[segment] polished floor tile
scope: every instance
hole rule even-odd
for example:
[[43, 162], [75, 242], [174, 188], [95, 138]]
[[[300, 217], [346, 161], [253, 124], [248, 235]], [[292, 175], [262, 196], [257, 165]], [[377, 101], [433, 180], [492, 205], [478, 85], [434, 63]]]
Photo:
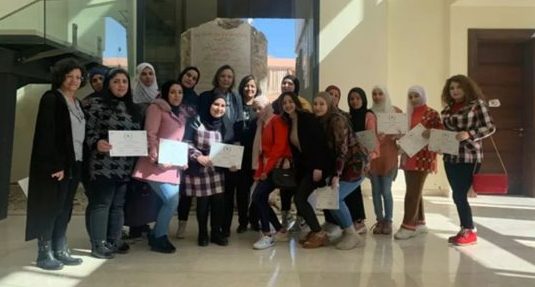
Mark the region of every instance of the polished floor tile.
[[[69, 229], [70, 246], [85, 260], [83, 266], [67, 267], [58, 272], [49, 272], [38, 269], [33, 264], [36, 251], [36, 242], [23, 242], [25, 217], [20, 215], [12, 215], [6, 220], [0, 222], [0, 286], [55, 286], [181, 286], [206, 287], [303, 286], [309, 287], [354, 286], [437, 286], [535, 286], [535, 199], [527, 198], [481, 196], [471, 200], [480, 239], [477, 245], [463, 248], [447, 246], [446, 238], [458, 231], [458, 221], [455, 208], [450, 199], [437, 197], [426, 197], [426, 213], [430, 233], [405, 241], [397, 241], [388, 236], [366, 235], [364, 247], [348, 251], [342, 251], [329, 247], [313, 250], [305, 250], [297, 245], [296, 238], [267, 250], [252, 250], [251, 245], [257, 238], [257, 233], [232, 234], [230, 245], [226, 248], [213, 245], [203, 248], [196, 246], [196, 220], [192, 215], [188, 228], [187, 238], [183, 240], [172, 239], [179, 249], [176, 254], [168, 255], [151, 252], [145, 241], [135, 242], [129, 254], [116, 256], [113, 260], [100, 260], [89, 257], [89, 243], [84, 229], [83, 216], [74, 216]], [[395, 198], [395, 227], [399, 226], [402, 215], [402, 198]], [[371, 200], [366, 198], [367, 215], [372, 218], [373, 210]], [[177, 225], [175, 220], [171, 227], [172, 234]]]

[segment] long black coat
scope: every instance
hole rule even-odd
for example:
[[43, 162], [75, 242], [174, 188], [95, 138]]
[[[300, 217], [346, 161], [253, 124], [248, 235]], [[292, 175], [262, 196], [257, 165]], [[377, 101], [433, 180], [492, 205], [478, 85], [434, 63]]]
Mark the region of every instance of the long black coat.
[[45, 228], [50, 227], [50, 218], [54, 217], [61, 211], [62, 205], [60, 192], [66, 192], [58, 180], [50, 176], [54, 173], [64, 170], [64, 180], [69, 179], [72, 173], [72, 169], [75, 159], [69, 110], [64, 96], [58, 91], [47, 91], [42, 97], [40, 101], [35, 130], [31, 158], [29, 179], [26, 232], [26, 240], [32, 240], [42, 234]]

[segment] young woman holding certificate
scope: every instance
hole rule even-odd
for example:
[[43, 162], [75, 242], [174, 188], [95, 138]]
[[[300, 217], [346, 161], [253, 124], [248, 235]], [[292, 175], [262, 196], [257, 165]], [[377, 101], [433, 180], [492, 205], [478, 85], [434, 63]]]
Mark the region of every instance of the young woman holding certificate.
[[[391, 186], [397, 175], [398, 163], [398, 149], [396, 143], [397, 135], [386, 135], [378, 130], [378, 134], [380, 149], [380, 156], [371, 161], [370, 176], [372, 187], [372, 197], [377, 221], [373, 229], [373, 234], [381, 234], [390, 235], [392, 232], [393, 200]], [[371, 109], [376, 115], [379, 113], [401, 113], [401, 110], [391, 104], [391, 100], [386, 89], [376, 85], [372, 91], [373, 105]]]
[[461, 229], [458, 234], [449, 238], [448, 242], [459, 246], [475, 244], [477, 240], [477, 236], [473, 222], [471, 208], [467, 199], [468, 193], [472, 184], [474, 171], [478, 170], [483, 159], [483, 153], [482, 140], [492, 135], [496, 129], [485, 102], [483, 93], [473, 80], [463, 75], [456, 75], [446, 81], [442, 94], [442, 100], [446, 107], [441, 111], [443, 125], [446, 130], [457, 132], [456, 138], [460, 143], [458, 156], [444, 154], [443, 158], [448, 179], [453, 192], [453, 200], [456, 205], [460, 220]]
[[[403, 240], [411, 238], [421, 234], [427, 233], [427, 228], [425, 224], [425, 219], [423, 199], [422, 194], [425, 181], [429, 173], [435, 173], [437, 170], [437, 161], [435, 152], [430, 151], [425, 147], [410, 158], [405, 152], [401, 157], [401, 164], [400, 168], [404, 170], [406, 185], [406, 192], [404, 204], [404, 216], [402, 224], [399, 230], [394, 235], [395, 239]], [[420, 124], [427, 129], [440, 129], [442, 126], [439, 113], [433, 109], [427, 106], [427, 99], [425, 91], [422, 86], [413, 86], [408, 89], [407, 108], [407, 112], [409, 120], [409, 128], [411, 129]], [[423, 135], [426, 136], [426, 131]]]
[[297, 95], [293, 93], [284, 93], [282, 97], [282, 107], [284, 112], [282, 116], [290, 128], [289, 136], [291, 148], [295, 166], [296, 178], [298, 185], [296, 190], [295, 201], [298, 212], [305, 220], [311, 230], [301, 242], [304, 248], [317, 248], [326, 245], [328, 242], [327, 233], [321, 229], [313, 206], [308, 202], [308, 198], [317, 187], [324, 186], [326, 178], [333, 171], [333, 166], [329, 164], [329, 153], [324, 129], [318, 129], [320, 122], [313, 114], [303, 111]]
[[[227, 130], [224, 124], [223, 120], [226, 110], [225, 96], [221, 94], [215, 94], [206, 107], [206, 111], [200, 110], [200, 119], [189, 150], [189, 167], [185, 177], [186, 195], [196, 197], [197, 204], [196, 209], [198, 225], [198, 246], [207, 246], [210, 241], [220, 246], [224, 246], [228, 245], [228, 239], [223, 232], [225, 169], [224, 168], [214, 167], [212, 162], [209, 157], [211, 146], [215, 143], [222, 142]], [[211, 237], [208, 236], [207, 222], [209, 213], [211, 224]]]
[[112, 147], [108, 140], [108, 131], [113, 130], [125, 131], [132, 130], [139, 130], [141, 126], [141, 115], [137, 106], [133, 103], [129, 75], [125, 70], [117, 68], [109, 71], [105, 79], [102, 97], [97, 97], [90, 99], [90, 104], [87, 112], [86, 143], [90, 151], [89, 168], [90, 175], [88, 211], [92, 249], [91, 255], [98, 258], [112, 258], [115, 252], [123, 253], [128, 251], [128, 245], [121, 241], [121, 231], [124, 220], [124, 208], [125, 196], [135, 162], [135, 157], [111, 157], [109, 153]]
[[179, 201], [179, 195], [180, 171], [188, 167], [187, 165], [181, 166], [176, 166], [159, 163], [160, 144], [162, 139], [177, 141], [181, 141], [183, 137], [187, 118], [186, 112], [181, 105], [183, 98], [183, 91], [181, 85], [175, 81], [168, 81], [162, 87], [161, 98], [155, 100], [147, 109], [145, 120], [145, 129], [147, 133], [149, 153], [149, 157], [141, 157], [138, 161], [134, 170], [133, 177], [147, 182], [155, 193], [160, 197], [162, 204], [158, 212], [156, 223], [152, 232], [149, 236], [149, 244], [153, 251], [164, 253], [171, 253], [175, 252], [175, 248], [168, 238], [168, 228], [174, 212], [177, 208]]
[[[343, 230], [343, 235], [340, 241], [336, 244], [336, 248], [343, 250], [348, 250], [357, 247], [362, 241], [354, 227], [352, 217], [345, 200], [362, 182], [364, 178], [363, 170], [367, 159], [363, 158], [357, 159], [357, 153], [361, 153], [365, 158], [366, 154], [361, 149], [356, 137], [353, 133], [351, 125], [347, 117], [337, 111], [332, 98], [327, 92], [321, 92], [314, 98], [313, 105], [314, 113], [319, 120], [322, 127], [326, 134], [326, 140], [328, 147], [328, 166], [331, 166], [330, 173], [323, 176], [330, 177], [332, 188], [339, 193], [338, 201], [339, 209], [335, 210], [327, 210], [326, 213], [332, 216]], [[359, 162], [353, 161], [354, 159], [360, 160]]]

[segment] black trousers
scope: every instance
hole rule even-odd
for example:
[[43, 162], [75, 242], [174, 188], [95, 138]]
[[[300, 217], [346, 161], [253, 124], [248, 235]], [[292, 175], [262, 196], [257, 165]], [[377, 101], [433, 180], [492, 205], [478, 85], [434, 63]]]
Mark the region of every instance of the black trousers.
[[66, 235], [67, 228], [71, 218], [74, 198], [81, 179], [82, 163], [77, 161], [72, 168], [70, 177], [62, 180], [59, 184], [60, 191], [58, 199], [59, 205], [61, 208], [55, 216], [51, 216], [48, 221], [47, 227], [41, 237], [40, 239], [56, 241], [64, 239]]
[[295, 202], [298, 212], [304, 219], [313, 232], [317, 232], [321, 231], [321, 228], [313, 207], [308, 203], [308, 198], [312, 193], [316, 187], [316, 186], [313, 182], [311, 175], [305, 175], [301, 180], [296, 191], [295, 198]]
[[270, 175], [266, 180], [258, 181], [252, 197], [252, 206], [260, 218], [261, 226], [262, 231], [266, 234], [270, 232], [270, 223], [274, 227], [276, 231], [279, 231], [282, 227], [277, 216], [269, 204], [269, 196], [274, 189], [275, 189], [273, 181]]
[[196, 212], [198, 224], [199, 234], [199, 238], [204, 238], [208, 237], [208, 229], [207, 225], [208, 221], [208, 218], [210, 215], [211, 236], [221, 236], [222, 232], [222, 227], [224, 211], [224, 193], [219, 194], [215, 194], [210, 196], [200, 197], [196, 197]]
[[119, 241], [121, 237], [121, 231], [124, 224], [124, 207], [126, 194], [129, 182], [108, 180], [97, 180], [90, 183], [89, 204], [89, 220], [91, 241], [103, 241], [107, 240], [111, 242]]
[[247, 226], [249, 222], [248, 214], [250, 191], [253, 181], [253, 170], [242, 170], [235, 172], [225, 171], [225, 212], [223, 226], [223, 231], [226, 233], [230, 233], [231, 226], [234, 212], [234, 198], [236, 197], [238, 212], [239, 225]]
[[473, 229], [474, 227], [471, 208], [469, 204], [467, 196], [473, 180], [474, 166], [476, 169], [476, 173], [479, 169], [480, 165], [479, 163], [453, 163], [445, 162], [445, 169], [447, 177], [453, 193], [453, 199], [457, 209], [460, 220], [461, 227], [468, 229]]
[[187, 196], [184, 190], [185, 190], [185, 185], [181, 183], [180, 188], [180, 193], [181, 191], [180, 197], [179, 204], [177, 208], [178, 218], [181, 221], [187, 221], [189, 217], [189, 215], [191, 208], [193, 197], [189, 196]]

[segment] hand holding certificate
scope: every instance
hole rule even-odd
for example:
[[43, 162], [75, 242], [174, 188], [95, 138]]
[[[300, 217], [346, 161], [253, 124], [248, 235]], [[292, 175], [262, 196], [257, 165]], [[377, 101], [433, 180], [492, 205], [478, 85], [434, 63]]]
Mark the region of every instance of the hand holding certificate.
[[406, 134], [408, 130], [408, 121], [407, 114], [399, 113], [377, 113], [377, 129], [378, 133], [386, 134], [387, 135], [391, 135]]
[[175, 166], [181, 166], [179, 167], [187, 166], [188, 162], [188, 144], [178, 141], [171, 140], [165, 139], [160, 139], [158, 155], [158, 163], [163, 164]]
[[460, 143], [456, 138], [457, 132], [448, 131], [442, 130], [432, 129], [429, 142], [429, 150], [433, 151], [457, 156], [459, 153], [459, 147]]
[[357, 132], [356, 135], [358, 140], [360, 144], [368, 150], [368, 152], [375, 150], [378, 144], [378, 140], [373, 130], [365, 130], [365, 131]]
[[408, 156], [412, 157], [416, 154], [428, 144], [429, 140], [421, 136], [426, 129], [422, 124], [418, 124], [404, 136], [399, 140], [399, 145]]
[[110, 157], [125, 157], [148, 156], [147, 137], [146, 131], [123, 131], [109, 130], [109, 142], [112, 147], [110, 151]]
[[210, 153], [209, 157], [211, 160], [214, 166], [226, 168], [230, 168], [234, 167], [237, 169], [241, 169], [241, 166], [244, 148], [243, 146], [225, 144], [221, 143], [213, 143], [210, 149]]

